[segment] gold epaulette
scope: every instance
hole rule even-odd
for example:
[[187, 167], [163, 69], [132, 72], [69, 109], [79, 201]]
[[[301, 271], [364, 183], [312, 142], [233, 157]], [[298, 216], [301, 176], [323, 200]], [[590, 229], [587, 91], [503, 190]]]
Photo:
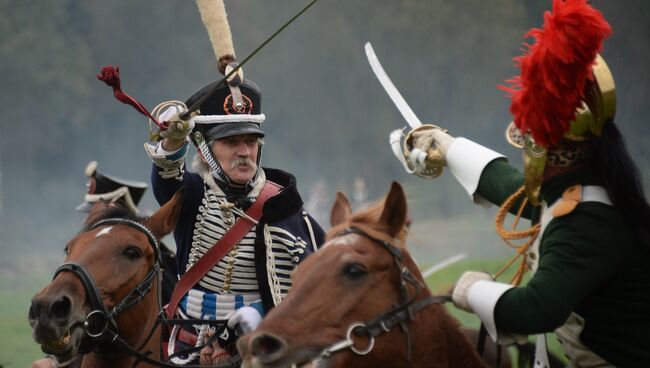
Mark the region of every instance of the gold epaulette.
[[564, 216], [572, 212], [582, 200], [582, 185], [576, 185], [566, 189], [556, 205], [553, 206], [552, 215], [555, 218]]

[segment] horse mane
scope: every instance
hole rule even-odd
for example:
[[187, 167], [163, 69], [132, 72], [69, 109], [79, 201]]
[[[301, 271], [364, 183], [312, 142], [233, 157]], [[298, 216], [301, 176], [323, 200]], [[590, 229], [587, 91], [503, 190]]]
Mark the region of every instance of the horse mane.
[[84, 226], [80, 232], [82, 233], [90, 230], [91, 227], [97, 222], [105, 219], [114, 218], [120, 218], [135, 221], [141, 223], [147, 218], [145, 217], [141, 217], [137, 215], [131, 210], [123, 206], [117, 205], [109, 207], [105, 210], [101, 212], [89, 223], [84, 225]]

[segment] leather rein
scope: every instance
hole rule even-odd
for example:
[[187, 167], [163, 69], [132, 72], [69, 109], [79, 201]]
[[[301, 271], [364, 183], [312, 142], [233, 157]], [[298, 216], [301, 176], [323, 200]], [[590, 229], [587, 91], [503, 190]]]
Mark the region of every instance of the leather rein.
[[[357, 227], [352, 226], [334, 235], [338, 237], [350, 234], [356, 234], [371, 240], [375, 243], [380, 245], [390, 253], [399, 272], [399, 280], [400, 300], [398, 305], [370, 321], [363, 323], [359, 322], [351, 324], [348, 328], [345, 338], [332, 344], [324, 349], [320, 354], [310, 360], [317, 367], [327, 362], [332, 354], [349, 349], [354, 353], [361, 356], [369, 354], [373, 349], [376, 338], [392, 330], [395, 326], [399, 326], [406, 335], [407, 367], [411, 362], [412, 339], [410, 335], [409, 324], [418, 312], [432, 305], [451, 301], [451, 295], [431, 296], [416, 302], [422, 288], [421, 284], [408, 268], [403, 265], [403, 254], [401, 249], [384, 240], [376, 238]], [[356, 348], [352, 336], [359, 337], [365, 337], [368, 341], [366, 348]], [[414, 295], [409, 297], [407, 289], [407, 282], [416, 288]], [[305, 363], [292, 365], [297, 367]]]

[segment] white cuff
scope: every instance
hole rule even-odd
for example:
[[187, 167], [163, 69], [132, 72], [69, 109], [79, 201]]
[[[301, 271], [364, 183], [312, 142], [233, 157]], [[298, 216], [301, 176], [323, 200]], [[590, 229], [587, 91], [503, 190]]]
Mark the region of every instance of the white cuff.
[[485, 167], [492, 161], [506, 156], [501, 154], [462, 137], [457, 137], [450, 146], [446, 156], [447, 166], [450, 171], [459, 182], [465, 189], [472, 198], [477, 189], [481, 174]]
[[471, 309], [479, 316], [492, 340], [501, 344], [523, 343], [527, 341], [526, 336], [499, 332], [497, 331], [494, 318], [494, 310], [497, 303], [500, 298], [505, 292], [513, 287], [512, 285], [490, 281], [481, 280], [470, 286], [467, 291], [467, 301]]
[[157, 143], [155, 150], [155, 154], [157, 155], [168, 156], [172, 155], [176, 153], [180, 150], [184, 148], [184, 145], [182, 145], [178, 148], [174, 150], [169, 151], [164, 149], [162, 145], [162, 140]]
[[148, 143], [143, 144], [145, 151], [154, 164], [160, 168], [159, 175], [165, 179], [173, 178], [179, 180], [183, 180], [185, 157], [186, 156], [189, 144], [187, 142], [177, 150], [171, 151], [164, 150], [160, 142], [155, 146]]

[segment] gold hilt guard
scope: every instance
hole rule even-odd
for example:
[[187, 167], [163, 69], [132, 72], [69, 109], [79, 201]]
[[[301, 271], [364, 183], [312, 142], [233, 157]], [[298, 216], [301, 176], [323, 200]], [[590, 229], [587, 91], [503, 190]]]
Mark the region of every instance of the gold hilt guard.
[[[192, 112], [187, 120], [180, 119], [180, 116], [183, 115], [184, 111], [187, 111], [187, 106], [182, 101], [174, 100], [165, 101], [157, 105], [152, 111], [152, 116], [154, 116], [158, 121], [163, 111], [172, 106], [178, 106], [182, 112], [175, 117], [179, 120], [168, 121], [172, 124], [176, 124], [181, 123], [183, 129], [187, 129], [190, 123], [190, 119], [191, 119], [201, 113], [197, 110]], [[149, 129], [149, 137], [150, 141], [158, 141], [162, 139], [160, 135], [161, 132], [159, 127], [155, 123], [152, 119], [148, 119]]]

